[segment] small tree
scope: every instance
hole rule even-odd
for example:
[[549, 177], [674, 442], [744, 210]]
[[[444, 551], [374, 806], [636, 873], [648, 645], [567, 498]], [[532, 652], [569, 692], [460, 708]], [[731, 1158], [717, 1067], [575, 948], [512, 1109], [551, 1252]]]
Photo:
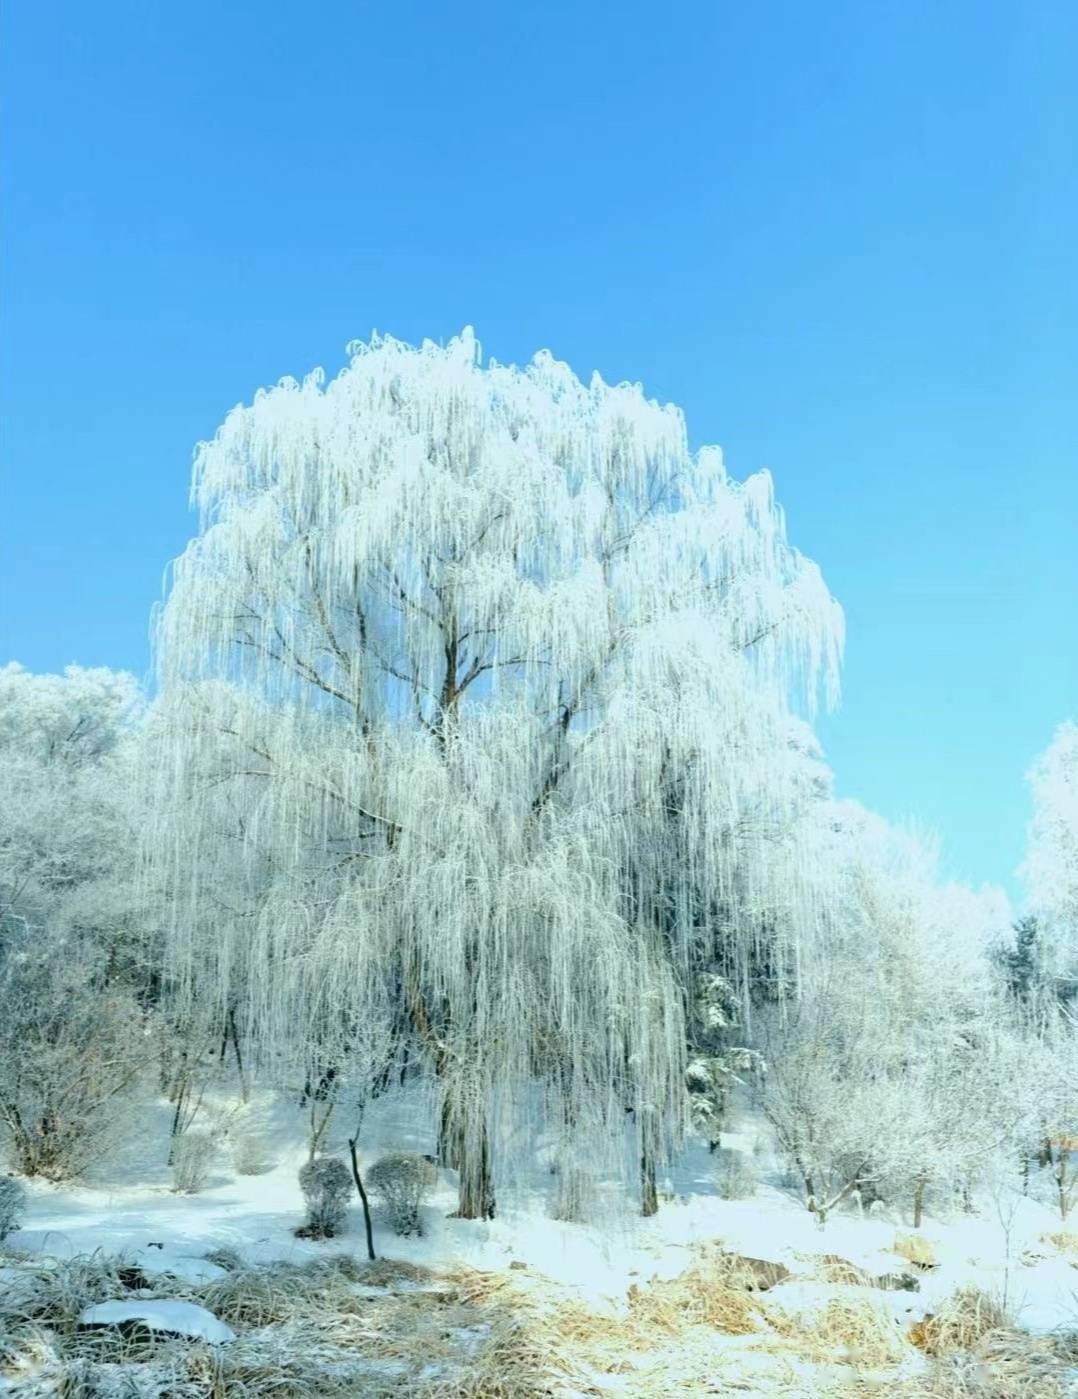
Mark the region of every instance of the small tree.
[[424, 1197], [436, 1181], [436, 1169], [425, 1157], [412, 1153], [394, 1153], [380, 1158], [367, 1174], [367, 1182], [371, 1189], [381, 1194], [386, 1203], [391, 1223], [396, 1233], [403, 1235], [422, 1234], [422, 1229], [419, 1211]]
[[320, 1157], [308, 1162], [300, 1169], [298, 1180], [306, 1202], [308, 1216], [306, 1224], [296, 1231], [299, 1236], [315, 1239], [331, 1238], [341, 1231], [353, 1187], [351, 1173], [345, 1162], [333, 1157]]

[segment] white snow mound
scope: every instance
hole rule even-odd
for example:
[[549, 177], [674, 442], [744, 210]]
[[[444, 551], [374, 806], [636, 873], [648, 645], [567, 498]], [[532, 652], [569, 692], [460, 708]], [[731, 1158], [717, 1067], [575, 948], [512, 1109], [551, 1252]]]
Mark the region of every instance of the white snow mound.
[[139, 1322], [153, 1330], [218, 1344], [235, 1340], [235, 1333], [209, 1310], [192, 1303], [170, 1299], [109, 1300], [85, 1309], [79, 1317], [79, 1324], [85, 1326], [117, 1325], [127, 1322]]

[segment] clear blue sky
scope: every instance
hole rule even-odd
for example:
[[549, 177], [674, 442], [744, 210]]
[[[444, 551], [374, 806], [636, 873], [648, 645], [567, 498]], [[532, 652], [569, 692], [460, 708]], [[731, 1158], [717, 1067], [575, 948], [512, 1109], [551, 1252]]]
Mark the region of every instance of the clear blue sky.
[[444, 337], [473, 322], [489, 354], [517, 360], [546, 345], [581, 372], [634, 380], [685, 407], [693, 440], [721, 442], [734, 475], [771, 467], [797, 544], [820, 561], [850, 623], [843, 708], [821, 727], [842, 790], [894, 818], [914, 816], [940, 831], [949, 871], [974, 880], [1006, 881], [1021, 857], [1027, 809], [1022, 773], [1061, 719], [1078, 711], [1078, 88], [1078, 9], [1070, 2], [583, 3], [519, 0], [184, 4], [17, 0], [4, 7], [0, 70], [2, 267], [0, 655], [46, 670], [73, 660], [147, 669], [147, 612], [194, 524], [185, 507], [191, 449], [234, 403], [285, 373], [341, 366], [345, 341], [377, 328], [405, 338]]

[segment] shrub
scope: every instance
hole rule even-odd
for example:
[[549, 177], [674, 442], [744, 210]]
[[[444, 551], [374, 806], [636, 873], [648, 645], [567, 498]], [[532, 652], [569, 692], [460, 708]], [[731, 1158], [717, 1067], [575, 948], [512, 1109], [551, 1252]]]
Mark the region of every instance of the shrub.
[[25, 1193], [19, 1182], [10, 1177], [0, 1177], [0, 1241], [19, 1226], [25, 1205]]
[[353, 1186], [352, 1176], [348, 1166], [337, 1157], [322, 1157], [309, 1161], [300, 1169], [298, 1180], [306, 1202], [308, 1215], [307, 1223], [297, 1233], [304, 1237], [317, 1238], [329, 1238], [339, 1232], [345, 1218]]
[[720, 1198], [727, 1200], [736, 1200], [752, 1196], [756, 1189], [756, 1178], [750, 1158], [743, 1152], [727, 1148], [719, 1147], [715, 1154], [715, 1182]]
[[271, 1169], [273, 1164], [267, 1143], [261, 1133], [245, 1132], [234, 1136], [232, 1142], [232, 1161], [237, 1174], [249, 1176], [262, 1174]]
[[187, 1131], [174, 1140], [172, 1154], [173, 1188], [176, 1193], [195, 1194], [202, 1190], [206, 1185], [217, 1154], [217, 1145], [210, 1133], [203, 1131]]
[[0, 960], [0, 1126], [5, 1130], [13, 1163], [21, 1174], [59, 1181], [75, 1176], [118, 1141], [125, 1108], [124, 1099], [145, 1060], [141, 1013], [130, 993], [106, 983], [98, 953], [73, 939], [57, 944], [43, 938], [34, 944], [30, 937]]
[[378, 1160], [367, 1174], [367, 1184], [385, 1200], [393, 1230], [401, 1235], [422, 1234], [419, 1209], [424, 1197], [436, 1180], [436, 1169], [424, 1156], [413, 1153], [393, 1153]]

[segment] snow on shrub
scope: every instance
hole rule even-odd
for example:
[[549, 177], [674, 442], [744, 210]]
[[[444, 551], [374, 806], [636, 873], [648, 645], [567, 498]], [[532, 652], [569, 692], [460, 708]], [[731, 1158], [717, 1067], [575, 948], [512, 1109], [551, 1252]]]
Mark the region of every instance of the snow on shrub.
[[730, 1148], [718, 1147], [715, 1153], [715, 1181], [720, 1198], [727, 1200], [735, 1200], [752, 1196], [756, 1189], [756, 1177], [751, 1159], [744, 1152]]
[[245, 1132], [234, 1136], [232, 1142], [232, 1161], [237, 1174], [250, 1176], [262, 1174], [271, 1169], [273, 1163], [267, 1142], [261, 1133], [253, 1132]]
[[402, 1235], [422, 1234], [419, 1209], [424, 1197], [436, 1181], [436, 1169], [424, 1156], [413, 1153], [394, 1153], [383, 1157], [367, 1172], [367, 1185], [385, 1200], [391, 1224], [395, 1232]]
[[320, 1157], [306, 1163], [299, 1172], [298, 1180], [306, 1202], [308, 1214], [307, 1224], [297, 1232], [301, 1237], [328, 1238], [339, 1232], [345, 1218], [353, 1186], [351, 1173], [345, 1162], [333, 1157]]
[[25, 1207], [25, 1193], [18, 1181], [10, 1177], [0, 1177], [0, 1241], [18, 1227]]
[[206, 1186], [217, 1152], [217, 1144], [210, 1133], [202, 1131], [188, 1131], [175, 1139], [172, 1152], [173, 1190], [178, 1193], [193, 1194], [200, 1192]]

